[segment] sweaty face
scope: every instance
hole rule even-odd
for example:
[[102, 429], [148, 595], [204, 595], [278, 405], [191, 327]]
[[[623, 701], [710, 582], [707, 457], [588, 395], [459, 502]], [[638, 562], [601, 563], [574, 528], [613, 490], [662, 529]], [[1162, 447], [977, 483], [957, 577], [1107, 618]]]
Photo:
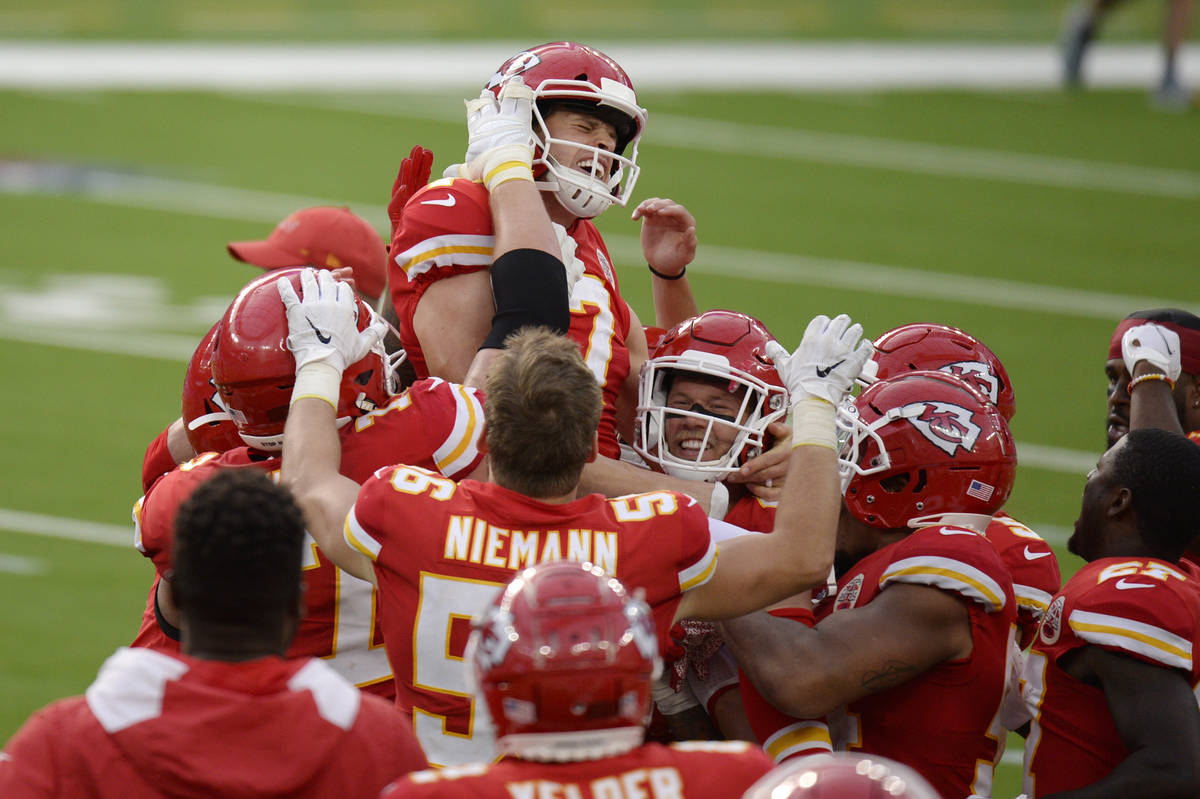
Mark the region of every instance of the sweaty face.
[[665, 420], [665, 435], [668, 451], [674, 456], [691, 461], [710, 461], [718, 459], [728, 452], [737, 435], [737, 427], [718, 420], [734, 421], [738, 417], [746, 391], [744, 385], [734, 392], [727, 391], [728, 382], [720, 379], [681, 373], [674, 378], [666, 399], [667, 408], [689, 410], [702, 416], [667, 414]]
[[[611, 152], [616, 148], [617, 134], [615, 126], [587, 113], [568, 109], [560, 109], [552, 112], [545, 120], [550, 137], [591, 146], [606, 152]], [[600, 159], [597, 175], [606, 177], [610, 174], [613, 164], [611, 159], [605, 156], [597, 156], [594, 151], [555, 142], [549, 149], [549, 155], [565, 166], [592, 175], [593, 161]]]
[[1098, 558], [1104, 523], [1105, 513], [1111, 493], [1111, 464], [1115, 455], [1123, 444], [1122, 437], [1102, 455], [1097, 464], [1088, 474], [1082, 496], [1080, 514], [1075, 523], [1073, 533], [1068, 542], [1068, 550], [1086, 560], [1090, 561]]
[[1105, 372], [1108, 380], [1107, 395], [1107, 447], [1111, 447], [1128, 432], [1130, 411], [1128, 387], [1130, 376], [1121, 358], [1106, 361]]

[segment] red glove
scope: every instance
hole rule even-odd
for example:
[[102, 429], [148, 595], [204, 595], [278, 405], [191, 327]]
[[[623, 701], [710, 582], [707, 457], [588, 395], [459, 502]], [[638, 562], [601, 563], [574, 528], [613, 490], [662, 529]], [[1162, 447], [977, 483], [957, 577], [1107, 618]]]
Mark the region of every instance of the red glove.
[[403, 209], [413, 194], [428, 183], [431, 173], [433, 153], [417, 144], [402, 162], [392, 188], [391, 198], [387, 208], [388, 215], [391, 222], [391, 236], [393, 240], [400, 229], [403, 217]]

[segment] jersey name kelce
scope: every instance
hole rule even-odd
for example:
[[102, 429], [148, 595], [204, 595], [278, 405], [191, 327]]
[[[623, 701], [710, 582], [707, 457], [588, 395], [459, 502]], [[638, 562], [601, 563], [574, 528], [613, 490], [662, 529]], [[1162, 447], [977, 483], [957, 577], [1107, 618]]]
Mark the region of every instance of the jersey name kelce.
[[1094, 646], [1184, 674], [1200, 702], [1200, 666], [1193, 654], [1200, 637], [1200, 571], [1188, 563], [1173, 564], [1157, 559], [1107, 558], [1091, 562], [1070, 579], [1048, 607], [1025, 665], [1023, 695], [1034, 720], [1026, 742], [1024, 791], [1031, 797], [1070, 790], [1095, 783], [1129, 755], [1114, 725], [1103, 690], [1071, 677], [1058, 664], [1061, 658], [1079, 647]]
[[[480, 394], [473, 389], [433, 379], [418, 382], [382, 408], [352, 421], [342, 431], [342, 474], [360, 483], [401, 456], [459, 478], [471, 472], [483, 458], [478, 446], [483, 414]], [[312, 537], [306, 537], [302, 558], [306, 610], [287, 656], [323, 658], [348, 681], [382, 695], [394, 697], [392, 674], [383, 646], [373, 586], [338, 569], [321, 553]], [[141, 627], [132, 645], [178, 653], [179, 642], [165, 634], [156, 619], [155, 600], [158, 580], [170, 569], [175, 514], [196, 487], [222, 469], [258, 468], [278, 480], [279, 459], [243, 447], [220, 454], [206, 452], [159, 479], [134, 508], [135, 546], [155, 564], [156, 580], [150, 591]]]
[[[403, 225], [392, 242], [388, 271], [393, 302], [400, 322], [401, 338], [411, 363], [421, 377], [429, 374], [420, 345], [414, 333], [413, 320], [418, 301], [427, 287], [437, 280], [481, 270], [490, 267], [495, 238], [487, 191], [482, 184], [460, 179], [435, 181], [416, 194], [406, 206]], [[621, 296], [609, 253], [597, 229], [589, 220], [580, 220], [567, 231], [576, 243], [575, 255], [585, 266], [584, 275], [571, 290], [570, 325], [568, 336], [577, 342], [587, 365], [603, 389], [604, 408], [600, 425], [601, 454], [611, 458], [619, 458], [615, 407], [623, 384], [630, 371], [630, 358], [626, 343], [631, 323], [630, 311]]]
[[495, 755], [491, 725], [483, 720], [467, 687], [463, 654], [471, 623], [518, 570], [540, 563], [562, 559], [594, 563], [620, 579], [630, 591], [641, 589], [652, 610], [662, 647], [682, 593], [709, 580], [718, 557], [703, 510], [690, 498], [670, 492], [656, 492], [612, 499], [593, 494], [562, 505], [544, 504], [498, 486], [468, 480], [457, 484], [425, 469], [399, 465], [381, 472], [364, 484], [346, 522], [346, 541], [374, 560], [386, 646], [397, 679], [397, 702], [412, 713], [417, 735], [432, 765], [442, 766], [490, 760]]

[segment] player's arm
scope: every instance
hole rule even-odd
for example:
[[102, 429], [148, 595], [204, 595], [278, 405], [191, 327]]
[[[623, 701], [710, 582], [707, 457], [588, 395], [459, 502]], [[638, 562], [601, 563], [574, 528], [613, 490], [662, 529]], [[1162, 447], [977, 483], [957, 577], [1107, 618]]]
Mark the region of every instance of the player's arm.
[[741, 536], [720, 545], [718, 559], [710, 580], [684, 593], [675, 618], [723, 619], [744, 614], [825, 582], [832, 564], [837, 521], [841, 506], [836, 451], [835, 407], [846, 395], [872, 351], [870, 340], [861, 340], [862, 328], [843, 314], [832, 320], [820, 315], [811, 321], [795, 354], [790, 355], [774, 341], [767, 349], [790, 392], [794, 428], [788, 473], [771, 536]]
[[336, 411], [344, 367], [361, 359], [387, 330], [378, 317], [364, 331], [358, 331], [357, 308], [351, 287], [334, 279], [328, 272], [306, 269], [301, 276], [302, 296], [298, 298], [289, 280], [280, 278], [278, 285], [289, 323], [288, 345], [296, 360], [296, 379], [285, 429], [280, 480], [291, 489], [305, 515], [307, 530], [327, 557], [342, 570], [374, 584], [374, 569], [369, 559], [346, 542], [343, 532], [344, 521], [357, 496], [359, 484], [340, 474], [341, 445], [336, 426]]
[[762, 611], [721, 623], [722, 634], [752, 684], [773, 706], [792, 716], [807, 718], [819, 717], [846, 703], [901, 684], [944, 661], [968, 656], [972, 649], [971, 625], [964, 597], [927, 586], [893, 583], [865, 606], [833, 613], [813, 628]]
[[686, 267], [695, 257], [697, 243], [695, 219], [685, 207], [669, 199], [651, 198], [641, 202], [632, 213], [632, 220], [641, 220], [641, 242], [644, 256], [652, 276], [652, 294], [655, 312], [655, 325], [668, 329], [700, 313], [686, 276]]
[[712, 507], [714, 491], [719, 484], [687, 480], [655, 472], [643, 467], [617, 460], [599, 456], [584, 466], [579, 484], [579, 494], [600, 493], [606, 496], [615, 497], [655, 490], [670, 490], [685, 494], [695, 500], [707, 514], [723, 517], [729, 496], [725, 491], [723, 504], [718, 496], [719, 508]]
[[564, 334], [569, 327], [569, 288], [561, 257], [562, 251], [544, 203], [532, 177], [532, 92], [518, 76], [504, 85], [497, 99], [486, 88], [478, 99], [468, 104], [469, 153], [481, 153], [467, 162], [466, 169], [470, 177], [482, 180], [487, 188], [495, 233], [492, 264], [490, 270], [490, 294], [494, 299], [495, 313], [488, 326], [486, 314], [480, 319], [486, 328], [476, 341], [476, 352], [461, 382], [482, 388], [491, 365], [508, 336], [527, 325], [543, 325]]
[[1087, 646], [1067, 655], [1059, 662], [1072, 676], [1094, 684], [1100, 682], [1116, 728], [1130, 754], [1106, 776], [1092, 785], [1074, 790], [1047, 795], [1043, 799], [1108, 799], [1115, 796], [1164, 797], [1194, 797], [1200, 794], [1200, 710], [1183, 672], [1148, 663], [1126, 655], [1093, 646]]
[[1184, 434], [1173, 391], [1175, 382], [1181, 373], [1179, 334], [1163, 326], [1148, 323], [1128, 329], [1122, 337], [1122, 358], [1132, 379], [1127, 389], [1130, 395], [1130, 429], [1156, 428]]

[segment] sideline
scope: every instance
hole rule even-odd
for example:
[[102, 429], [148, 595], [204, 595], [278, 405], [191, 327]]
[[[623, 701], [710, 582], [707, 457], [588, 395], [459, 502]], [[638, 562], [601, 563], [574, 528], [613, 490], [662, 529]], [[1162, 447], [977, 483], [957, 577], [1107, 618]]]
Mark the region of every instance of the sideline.
[[[0, 39], [0, 87], [31, 89], [228, 89], [439, 90], [479, 86], [481, 65], [498, 65], [527, 44], [514, 42], [436, 43], [395, 45], [90, 42], [35, 42]], [[717, 43], [657, 42], [640, 44], [596, 42], [633, 75], [639, 90], [847, 90], [911, 88], [1011, 89], [1054, 89], [1060, 86], [1060, 58], [1054, 44], [994, 45], [985, 43], [857, 42], [828, 43], [735, 41]], [[1088, 80], [1095, 87], [1151, 87], [1162, 68], [1158, 44], [1112, 44], [1101, 42], [1089, 53]], [[1182, 48], [1179, 67], [1184, 75], [1200, 72], [1200, 48], [1193, 44]]]

